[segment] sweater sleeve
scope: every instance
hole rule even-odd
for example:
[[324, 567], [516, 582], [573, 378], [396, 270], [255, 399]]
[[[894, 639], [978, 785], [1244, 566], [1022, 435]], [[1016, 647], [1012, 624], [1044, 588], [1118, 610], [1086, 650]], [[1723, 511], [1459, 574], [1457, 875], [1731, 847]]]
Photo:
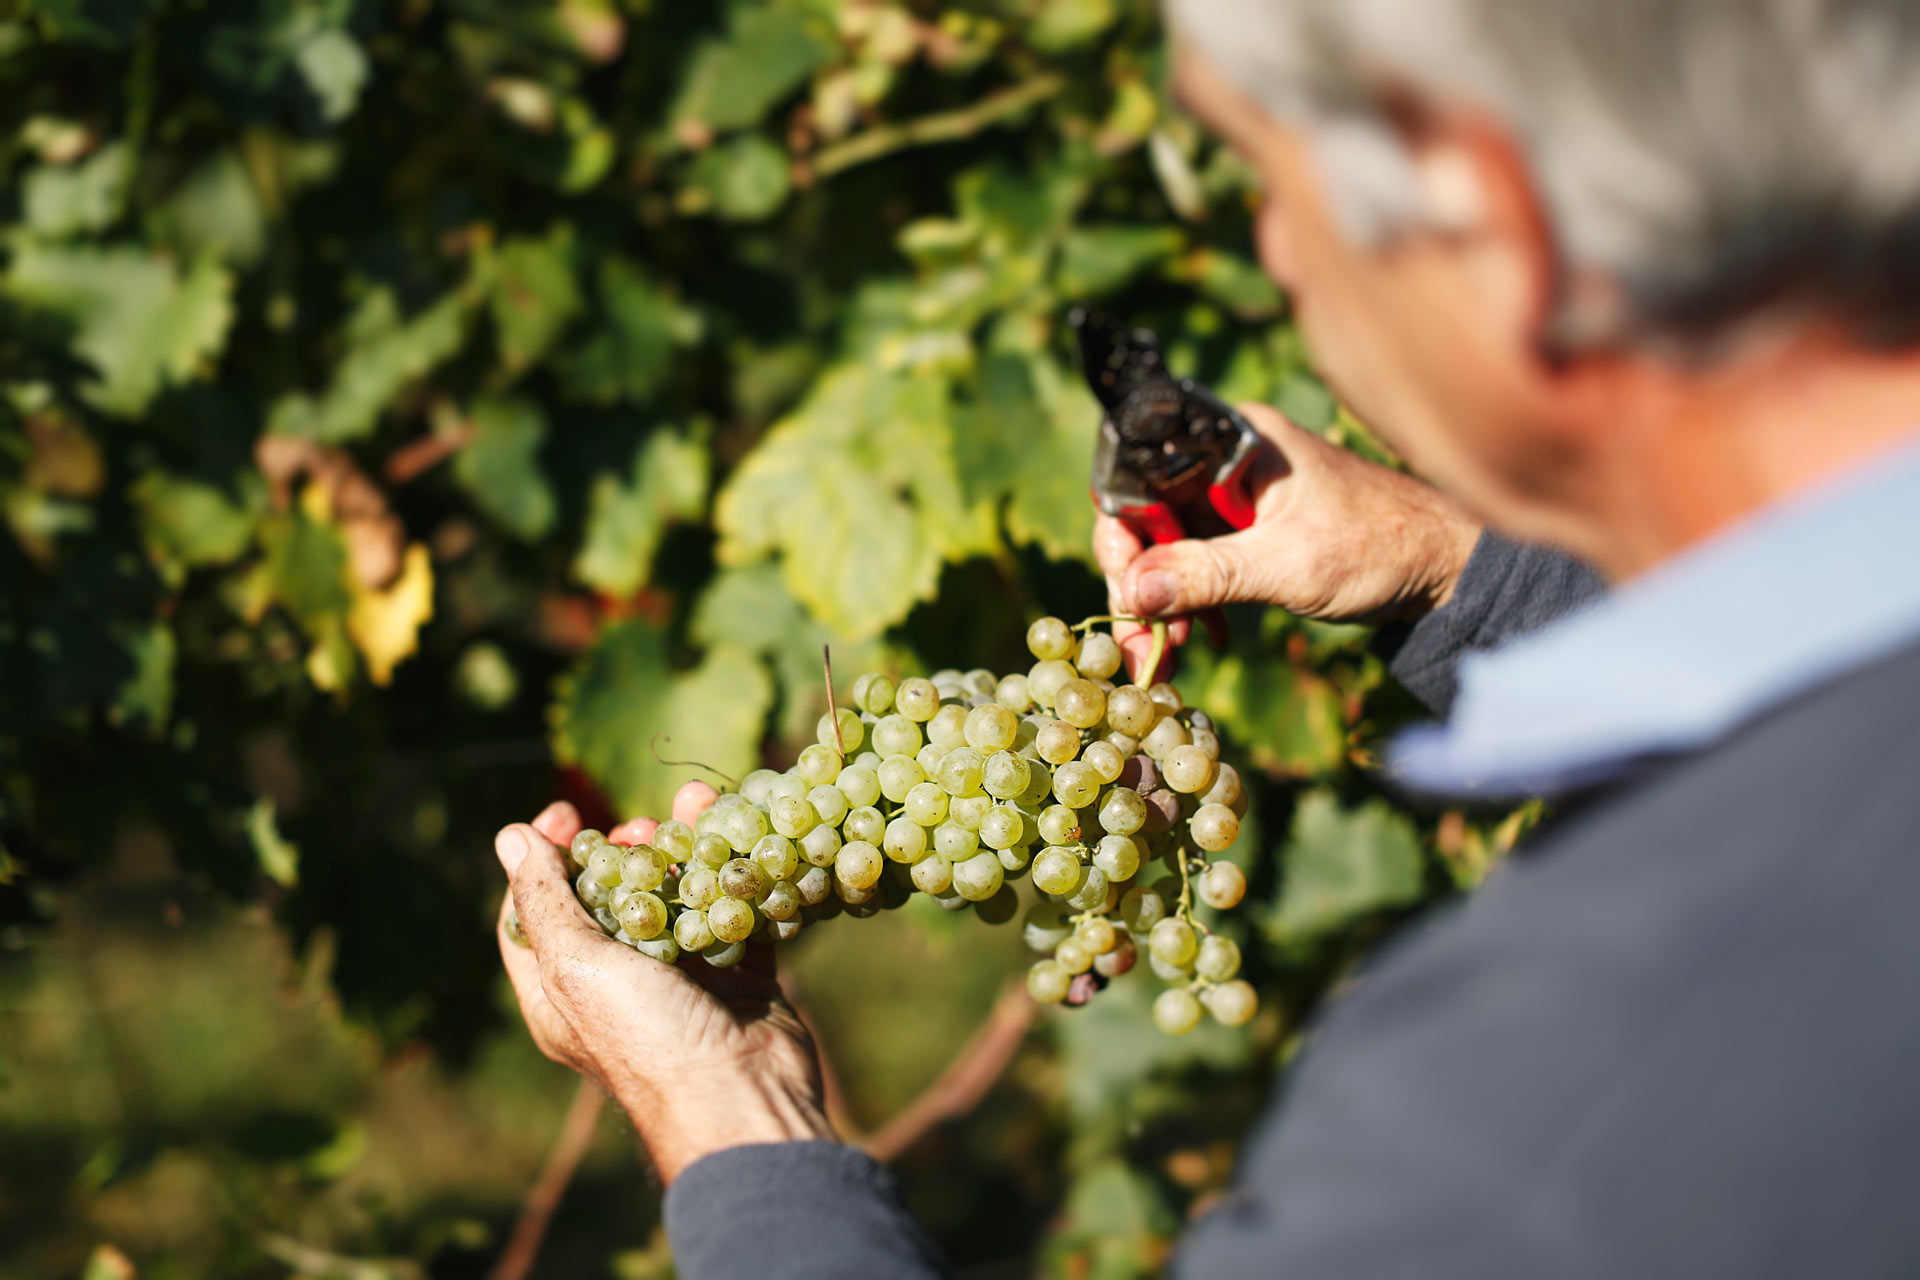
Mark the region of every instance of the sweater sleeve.
[[1574, 611], [1607, 591], [1604, 582], [1592, 568], [1562, 551], [1516, 542], [1489, 531], [1482, 533], [1448, 603], [1410, 627], [1382, 631], [1379, 642], [1394, 677], [1441, 718], [1449, 712], [1456, 693], [1458, 665], [1469, 653], [1497, 648], [1506, 640], [1538, 629]]
[[947, 1275], [947, 1263], [904, 1205], [895, 1182], [883, 1167], [855, 1148], [826, 1140], [738, 1146], [703, 1157], [683, 1171], [667, 1190], [662, 1211], [678, 1274], [683, 1280], [878, 1280], [930, 1280]]

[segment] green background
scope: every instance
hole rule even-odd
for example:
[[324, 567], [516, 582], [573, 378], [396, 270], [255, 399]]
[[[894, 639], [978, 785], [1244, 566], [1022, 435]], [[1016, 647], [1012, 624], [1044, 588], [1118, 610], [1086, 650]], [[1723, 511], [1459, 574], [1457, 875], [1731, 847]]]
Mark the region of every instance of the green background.
[[[682, 775], [655, 752], [732, 772], [788, 762], [822, 708], [819, 646], [832, 642], [839, 673], [1023, 666], [1026, 621], [1101, 612], [1084, 479], [1097, 412], [1071, 367], [1064, 309], [1092, 297], [1162, 331], [1176, 368], [1370, 449], [1308, 369], [1282, 299], [1251, 261], [1247, 172], [1165, 104], [1166, 55], [1153, 6], [1116, 0], [1004, 0], [974, 4], [560, 0], [17, 0], [0, 4], [0, 514], [0, 1273], [170, 1276], [485, 1275], [573, 1095], [571, 1078], [530, 1049], [500, 982], [490, 925], [500, 890], [490, 833], [563, 794], [607, 818], [658, 809]], [[1237, 926], [1267, 1008], [1249, 1029], [1164, 1040], [1144, 1017], [1151, 980], [1121, 981], [1086, 1012], [1036, 1015], [1011, 1062], [966, 1122], [935, 1126], [894, 1161], [912, 1202], [969, 1276], [1150, 1274], [1189, 1214], [1206, 1207], [1313, 1005], [1388, 920], [1477, 878], [1517, 829], [1398, 811], [1366, 779], [1380, 736], [1410, 713], [1358, 630], [1241, 613], [1229, 652], [1194, 648], [1181, 678], [1255, 782], [1255, 814], [1234, 852], [1254, 881]], [[858, 1132], [877, 1128], [937, 1078], [1024, 963], [1016, 932], [919, 905], [809, 931], [787, 957]], [[536, 1275], [664, 1275], [655, 1196], [623, 1123], [609, 1116], [557, 1217]]]

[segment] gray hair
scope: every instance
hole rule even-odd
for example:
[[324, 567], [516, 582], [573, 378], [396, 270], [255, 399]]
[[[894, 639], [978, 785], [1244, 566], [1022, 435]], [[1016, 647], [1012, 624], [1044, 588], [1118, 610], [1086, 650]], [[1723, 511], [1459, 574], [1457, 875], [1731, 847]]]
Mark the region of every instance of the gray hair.
[[1424, 194], [1386, 110], [1389, 93], [1473, 106], [1507, 128], [1533, 170], [1565, 266], [1607, 277], [1621, 294], [1613, 315], [1559, 316], [1558, 336], [1567, 346], [1647, 337], [1709, 352], [1758, 316], [1819, 312], [1840, 317], [1863, 342], [1886, 347], [1920, 341], [1920, 0], [1166, 0], [1173, 25], [1237, 86], [1312, 138], [1333, 207], [1349, 235], [1377, 242], [1427, 218]]

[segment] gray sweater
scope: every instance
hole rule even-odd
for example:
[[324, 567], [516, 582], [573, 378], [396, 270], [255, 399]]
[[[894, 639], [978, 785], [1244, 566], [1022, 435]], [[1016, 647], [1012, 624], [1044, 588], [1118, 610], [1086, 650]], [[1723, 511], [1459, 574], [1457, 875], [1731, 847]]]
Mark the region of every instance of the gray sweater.
[[[1893, 1276], [1920, 1272], [1920, 1217], [1909, 1201], [1920, 1180], [1920, 759], [1920, 646], [1801, 695], [1704, 750], [1659, 762], [1573, 802], [1475, 895], [1433, 912], [1381, 950], [1349, 992], [1326, 1008], [1279, 1101], [1248, 1141], [1232, 1195], [1196, 1225], [1173, 1262], [1178, 1277], [1376, 1278]], [[943, 1264], [880, 1168], [849, 1147], [809, 1143], [732, 1149], [696, 1163], [668, 1191], [664, 1214], [681, 1275], [689, 1280], [775, 1276], [908, 1279], [943, 1275]], [[1600, 590], [1595, 579], [1570, 561], [1485, 538], [1451, 603], [1405, 636], [1393, 664], [1410, 688], [1444, 710], [1460, 656], [1560, 615]]]

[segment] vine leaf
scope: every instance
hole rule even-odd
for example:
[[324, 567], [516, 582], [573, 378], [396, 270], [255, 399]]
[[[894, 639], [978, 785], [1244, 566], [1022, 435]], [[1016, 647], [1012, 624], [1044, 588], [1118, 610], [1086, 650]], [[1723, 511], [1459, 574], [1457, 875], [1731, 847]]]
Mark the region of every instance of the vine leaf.
[[508, 370], [516, 373], [541, 360], [582, 307], [582, 297], [574, 277], [572, 236], [562, 227], [544, 239], [520, 237], [506, 241], [500, 248], [492, 277], [489, 301], [502, 359]]
[[384, 589], [364, 589], [354, 582], [353, 599], [346, 620], [347, 633], [365, 661], [370, 679], [377, 685], [387, 685], [397, 664], [417, 651], [419, 630], [433, 616], [433, 575], [428, 549], [418, 542], [407, 547], [399, 577]]
[[968, 501], [1003, 508], [1007, 534], [1015, 541], [1035, 545], [1056, 559], [1087, 559], [1094, 513], [1086, 488], [1099, 409], [1093, 398], [1045, 358], [996, 353], [982, 359], [972, 399], [956, 416], [955, 457]]
[[694, 520], [704, 513], [709, 492], [711, 459], [705, 439], [675, 430], [656, 430], [645, 439], [636, 452], [628, 480], [604, 472], [593, 481], [584, 542], [572, 566], [575, 578], [608, 596], [626, 599], [647, 583], [660, 539], [671, 520]]
[[547, 420], [539, 405], [528, 399], [487, 397], [475, 402], [470, 415], [474, 437], [454, 457], [452, 474], [480, 510], [504, 530], [523, 541], [534, 541], [551, 529], [556, 513], [556, 502], [550, 485], [539, 464], [539, 450], [547, 432]]
[[1291, 836], [1284, 852], [1282, 892], [1266, 923], [1275, 940], [1289, 941], [1313, 937], [1340, 927], [1371, 912], [1412, 903], [1422, 895], [1423, 863], [1418, 838], [1410, 822], [1377, 799], [1352, 810], [1342, 810], [1331, 792], [1320, 789], [1304, 796], [1298, 807]]
[[281, 398], [273, 407], [269, 421], [270, 431], [322, 443], [343, 443], [371, 434], [381, 413], [401, 390], [455, 353], [464, 341], [469, 308], [465, 294], [455, 290], [410, 318], [403, 318], [391, 289], [376, 288], [364, 298], [345, 327], [347, 351], [335, 369], [328, 390], [316, 396], [297, 391]]
[[832, 50], [803, 16], [788, 9], [739, 9], [726, 39], [707, 41], [692, 55], [691, 68], [670, 114], [673, 124], [684, 131], [689, 125], [716, 133], [757, 123], [776, 103], [798, 90], [810, 75], [832, 56]]

